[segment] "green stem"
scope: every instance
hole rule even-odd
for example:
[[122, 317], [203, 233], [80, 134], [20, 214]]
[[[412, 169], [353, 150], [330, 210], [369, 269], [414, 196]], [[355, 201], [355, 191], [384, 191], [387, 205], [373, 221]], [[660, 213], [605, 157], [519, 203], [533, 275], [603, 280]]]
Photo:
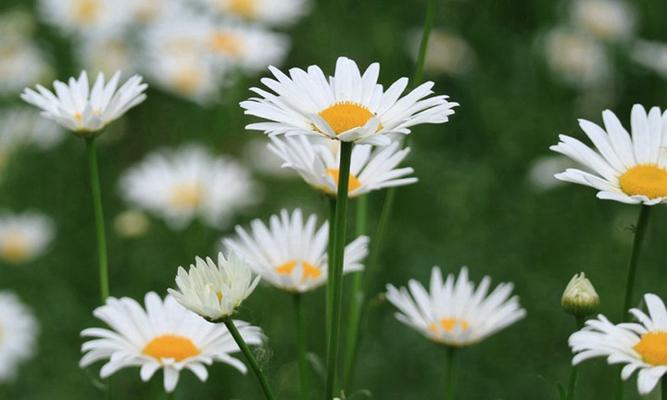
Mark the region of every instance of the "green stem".
[[445, 392], [445, 400], [454, 400], [455, 382], [456, 358], [456, 348], [454, 347], [448, 346], [446, 350], [447, 350], [446, 359], [446, 372], [445, 385], [446, 383]]
[[667, 378], [663, 376], [662, 380], [661, 381], [661, 399], [663, 400], [667, 400]]
[[307, 352], [306, 326], [305, 322], [302, 298], [302, 294], [296, 292], [293, 297], [294, 301], [296, 320], [297, 354], [298, 352], [298, 366], [300, 383], [301, 399], [305, 400], [309, 397], [308, 394], [309, 390], [308, 385], [308, 369], [306, 356]]
[[90, 179], [94, 210], [96, 229], [98, 256], [100, 292], [102, 303], [104, 303], [109, 295], [109, 277], [106, 238], [105, 233], [104, 216], [102, 202], [96, 150], [95, 138], [86, 138], [86, 146], [89, 165]]
[[273, 400], [274, 398], [272, 394], [266, 378], [262, 371], [253, 354], [236, 327], [231, 317], [225, 317], [223, 322], [239, 347], [250, 365], [258, 380], [267, 400]]
[[[334, 238], [334, 224], [336, 205], [336, 197], [329, 197], [329, 230], [327, 252], [327, 276], [328, 278], [333, 276], [334, 261], [335, 255], [333, 250]], [[331, 329], [330, 325], [333, 301], [333, 286], [327, 283], [326, 288], [326, 342], [328, 346]]]
[[327, 376], [325, 388], [325, 399], [332, 400], [335, 391], [339, 352], [340, 330], [342, 301], [344, 252], [346, 238], [349, 177], [351, 158], [353, 143], [341, 141], [338, 190], [336, 207], [334, 219], [333, 250], [332, 274], [328, 278], [327, 284], [331, 286], [332, 296], [330, 332], [327, 350]]
[[416, 67], [413, 77], [413, 85], [417, 85], [423, 79], [423, 73], [428, 47], [429, 40], [435, 16], [436, 12], [436, 0], [428, 0], [427, 8], [419, 50]]
[[[574, 365], [576, 366], [572, 366], [568, 387], [566, 398], [568, 400], [575, 400], [575, 393], [576, 385], [578, 377], [578, 366]], [[583, 328], [585, 322], [585, 318], [579, 317], [575, 317], [576, 321], [577, 329]]]

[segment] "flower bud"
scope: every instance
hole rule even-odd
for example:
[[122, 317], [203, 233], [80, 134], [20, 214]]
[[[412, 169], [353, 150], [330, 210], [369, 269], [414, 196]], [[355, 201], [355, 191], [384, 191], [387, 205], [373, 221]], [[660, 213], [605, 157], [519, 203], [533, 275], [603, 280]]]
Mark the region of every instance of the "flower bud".
[[579, 274], [575, 274], [568, 284], [562, 296], [561, 305], [565, 311], [577, 317], [587, 317], [597, 312], [600, 301], [598, 294], [590, 281], [586, 277], [583, 272]]

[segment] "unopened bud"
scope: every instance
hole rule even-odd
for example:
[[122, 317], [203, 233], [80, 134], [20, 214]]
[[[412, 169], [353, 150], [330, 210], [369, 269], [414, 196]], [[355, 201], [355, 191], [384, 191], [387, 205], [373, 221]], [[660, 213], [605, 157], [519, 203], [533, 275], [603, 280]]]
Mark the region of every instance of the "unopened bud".
[[577, 317], [587, 317], [597, 312], [600, 301], [598, 294], [590, 281], [586, 277], [583, 272], [579, 274], [575, 274], [568, 284], [562, 296], [561, 305], [565, 311]]

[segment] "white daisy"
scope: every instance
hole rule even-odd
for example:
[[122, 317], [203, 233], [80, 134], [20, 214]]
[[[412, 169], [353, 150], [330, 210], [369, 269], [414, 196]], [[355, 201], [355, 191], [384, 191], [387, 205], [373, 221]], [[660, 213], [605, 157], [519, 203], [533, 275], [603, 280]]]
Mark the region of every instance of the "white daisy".
[[174, 296], [179, 303], [208, 320], [213, 321], [218, 321], [234, 314], [236, 310], [247, 297], [253, 292], [260, 280], [260, 276], [254, 277], [251, 270], [246, 262], [233, 252], [229, 252], [227, 259], [221, 251], [217, 259], [217, 264], [210, 258], [204, 259], [197, 257], [195, 263], [186, 271], [183, 267], [179, 267], [176, 282], [178, 290], [168, 289], [169, 293]]
[[13, 95], [19, 92], [25, 87], [36, 82], [41, 82], [52, 76], [52, 69], [44, 55], [34, 42], [27, 37], [13, 36], [9, 36], [0, 41], [0, 94], [9, 95]]
[[[290, 216], [287, 210], [282, 210], [279, 215], [271, 215], [269, 224], [265, 225], [261, 220], [257, 219], [251, 222], [251, 234], [240, 226], [236, 227], [237, 237], [223, 239], [224, 245], [246, 260], [251, 268], [264, 279], [280, 289], [295, 292], [304, 292], [312, 290], [324, 284], [327, 280], [328, 260], [327, 262], [328, 223], [326, 222], [317, 228], [317, 215], [310, 215], [305, 222], [300, 209], [295, 209]], [[346, 246], [343, 271], [351, 272], [363, 269], [362, 261], [368, 254], [369, 237], [361, 236]]]
[[39, 10], [43, 19], [56, 26], [68, 34], [116, 36], [123, 31], [132, 20], [134, 0], [39, 0]]
[[222, 156], [213, 156], [205, 148], [195, 145], [191, 145], [170, 151], [158, 151], [151, 154], [121, 177], [120, 186], [123, 197], [135, 207], [146, 210], [164, 219], [172, 228], [182, 229], [196, 218], [213, 227], [223, 227], [229, 223], [234, 214], [256, 203], [259, 198], [257, 186], [252, 179], [249, 171], [235, 161]]
[[661, 42], [639, 40], [634, 43], [631, 53], [631, 58], [638, 64], [659, 74], [662, 78], [667, 79], [667, 43]]
[[612, 41], [626, 39], [632, 35], [635, 23], [635, 13], [633, 8], [627, 2], [620, 0], [577, 0], [571, 2], [571, 11], [574, 22], [585, 31], [600, 39]]
[[203, 0], [209, 7], [226, 16], [237, 17], [235, 18], [282, 26], [289, 25], [294, 23], [310, 10], [309, 1], [305, 0]]
[[64, 138], [64, 132], [59, 125], [52, 121], [46, 119], [40, 118], [34, 109], [25, 107], [10, 107], [12, 108], [0, 109], [0, 146], [3, 150], [12, 149], [25, 145], [34, 145], [43, 150], [49, 149], [58, 144]]
[[439, 267], [433, 267], [431, 275], [430, 294], [422, 284], [414, 280], [409, 281], [409, 291], [405, 287], [398, 289], [391, 285], [387, 285], [387, 299], [400, 310], [396, 315], [398, 320], [419, 331], [429, 339], [449, 346], [460, 347], [474, 344], [520, 320], [525, 316], [525, 310], [520, 307], [517, 295], [511, 297], [513, 287], [512, 283], [501, 283], [489, 295], [490, 277], [484, 277], [476, 289], [473, 282], [469, 281], [467, 268], [463, 267], [457, 279], [452, 273], [444, 282]]
[[79, 45], [75, 48], [80, 64], [88, 70], [97, 71], [110, 75], [119, 70], [134, 71], [138, 71], [138, 61], [136, 56], [128, 41], [121, 37], [113, 36], [90, 36], [81, 39]]
[[20, 302], [18, 298], [12, 293], [7, 291], [0, 291], [0, 382], [12, 380], [17, 374], [19, 365], [32, 357], [36, 349], [36, 339], [39, 329], [38, 322], [34, 317], [30, 309]]
[[652, 391], [658, 382], [667, 372], [667, 311], [663, 302], [659, 297], [653, 294], [646, 294], [644, 298], [648, 311], [648, 315], [637, 309], [633, 309], [629, 312], [637, 318], [638, 323], [623, 323], [615, 325], [602, 315], [596, 319], [588, 320], [584, 328], [570, 336], [569, 344], [574, 354], [573, 362], [574, 366], [590, 358], [601, 357], [606, 357], [609, 364], [625, 364], [620, 375], [626, 381], [635, 371], [639, 371], [637, 382], [639, 394], [645, 395]]
[[[328, 140], [324, 143], [316, 142], [304, 136], [282, 138], [272, 137], [268, 148], [283, 160], [283, 167], [296, 170], [308, 184], [330, 196], [336, 196], [339, 176], [340, 148], [340, 142], [333, 142]], [[408, 176], [415, 171], [410, 167], [396, 168], [410, 153], [409, 147], [399, 150], [400, 144], [395, 142], [386, 147], [374, 149], [368, 145], [358, 145], [353, 148], [352, 153], [349, 183], [349, 197], [356, 197], [372, 191], [390, 187], [407, 185], [417, 182], [417, 178]]]
[[408, 78], [400, 78], [385, 91], [377, 82], [380, 68], [378, 63], [371, 64], [362, 76], [356, 63], [348, 58], [341, 57], [337, 60], [335, 76], [327, 79], [319, 67], [311, 66], [305, 71], [298, 68], [290, 68], [289, 77], [275, 67], [268, 67], [276, 79], [263, 78], [261, 82], [276, 94], [257, 88], [251, 88], [253, 92], [260, 96], [241, 102], [246, 114], [256, 116], [269, 121], [250, 124], [246, 129], [259, 130], [271, 135], [319, 135], [335, 139], [366, 144], [389, 145], [392, 136], [409, 134], [411, 127], [419, 124], [447, 122], [457, 103], [448, 102], [445, 95], [427, 97], [432, 94], [433, 82], [425, 82], [400, 99], [408, 84]]
[[109, 82], [105, 84], [104, 74], [100, 73], [91, 90], [87, 74], [84, 70], [78, 79], [70, 78], [67, 84], [59, 81], [54, 81], [55, 95], [41, 85], [37, 85], [37, 92], [29, 88], [25, 89], [21, 96], [23, 100], [41, 109], [44, 117], [54, 120], [66, 128], [82, 136], [90, 136], [101, 130], [108, 124], [121, 116], [131, 108], [143, 102], [146, 98], [144, 92], [147, 86], [139, 75], [135, 75], [117, 89], [121, 71], [116, 72]]
[[12, 264], [21, 264], [29, 262], [42, 255], [50, 243], [54, 235], [54, 227], [53, 223], [50, 219], [43, 215], [30, 212], [19, 214], [4, 214], [0, 215], [0, 260]]
[[[201, 381], [206, 381], [208, 374], [206, 367], [216, 361], [227, 363], [243, 373], [247, 371], [244, 364], [229, 354], [240, 351], [232, 336], [224, 326], [210, 323], [184, 308], [173, 297], [167, 296], [163, 301], [154, 291], [145, 295], [145, 308], [131, 298], [108, 298], [105, 305], [95, 309], [94, 315], [108, 325], [112, 329], [90, 328], [82, 331], [82, 336], [93, 338], [82, 345], [83, 356], [80, 362], [82, 368], [101, 360], [107, 361], [100, 371], [100, 377], [105, 378], [126, 367], [140, 367], [140, 375], [143, 382], [149, 381], [158, 369], [163, 369], [164, 377], [164, 387], [167, 392], [173, 392], [178, 382], [180, 373], [185, 369], [192, 371]], [[263, 337], [261, 330], [242, 321], [234, 321], [247, 344], [261, 345]]]
[[603, 112], [605, 129], [589, 121], [579, 120], [580, 126], [595, 146], [597, 152], [574, 138], [560, 134], [560, 141], [556, 146], [551, 146], [551, 150], [562, 153], [591, 171], [587, 172], [575, 168], [571, 168], [555, 176], [560, 180], [590, 186], [598, 190], [597, 198], [633, 204], [653, 205], [667, 201], [667, 160], [664, 153], [664, 134], [667, 130], [667, 113], [662, 113], [658, 107], [653, 107], [648, 114], [642, 105], [635, 105], [632, 110], [631, 121], [632, 135], [629, 135], [616, 116], [609, 109]]

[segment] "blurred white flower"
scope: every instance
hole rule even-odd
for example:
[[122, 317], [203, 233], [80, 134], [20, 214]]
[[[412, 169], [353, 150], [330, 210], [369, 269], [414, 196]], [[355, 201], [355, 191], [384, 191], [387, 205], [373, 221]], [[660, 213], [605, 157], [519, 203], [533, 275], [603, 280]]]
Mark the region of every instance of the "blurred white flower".
[[84, 36], [116, 36], [124, 31], [132, 20], [134, 0], [39, 0], [39, 10], [43, 19], [56, 26], [68, 34], [76, 34]]
[[260, 139], [254, 139], [247, 141], [243, 153], [244, 163], [260, 174], [275, 178], [284, 179], [295, 178], [299, 176], [295, 171], [289, 168], [282, 168], [283, 161], [277, 155], [270, 151], [264, 138]]
[[559, 155], [553, 155], [549, 156], [542, 156], [535, 159], [531, 164], [528, 173], [528, 179], [530, 184], [537, 190], [548, 190], [564, 184], [563, 182], [555, 178], [556, 174], [570, 167], [574, 167], [576, 163], [566, 157]]
[[573, 20], [576, 25], [597, 38], [610, 41], [615, 41], [629, 38], [633, 34], [635, 23], [635, 14], [634, 10], [629, 3], [621, 0], [575, 0], [571, 2], [571, 11]]
[[[431, 33], [429, 40], [424, 67], [426, 71], [451, 75], [462, 75], [469, 71], [475, 61], [475, 55], [473, 50], [464, 38], [456, 34], [435, 29]], [[418, 56], [422, 32], [421, 28], [413, 31], [409, 36], [407, 43], [408, 52], [415, 60]]]
[[259, 196], [257, 187], [249, 171], [235, 161], [221, 156], [213, 156], [203, 147], [191, 145], [170, 151], [157, 151], [147, 156], [144, 161], [127, 171], [121, 179], [120, 186], [123, 197], [134, 206], [148, 211], [166, 220], [172, 228], [182, 229], [197, 217], [207, 225], [215, 227], [224, 227], [230, 222], [235, 213], [257, 203]]
[[5, 95], [19, 93], [23, 88], [36, 82], [43, 82], [52, 76], [52, 70], [40, 49], [29, 38], [16, 36], [10, 36], [4, 37], [0, 41], [0, 95]]
[[16, 295], [8, 291], [0, 291], [0, 383], [12, 380], [16, 377], [20, 364], [33, 356], [36, 351], [36, 339], [39, 329], [38, 323], [30, 309], [20, 302]]
[[120, 237], [129, 238], [133, 238], [143, 236], [148, 230], [150, 223], [148, 217], [143, 212], [135, 210], [127, 210], [117, 215], [114, 220], [114, 227], [116, 232]]
[[290, 25], [294, 23], [309, 11], [310, 5], [308, 0], [203, 0], [210, 8], [226, 16], [241, 19], [260, 22], [278, 26]]
[[634, 61], [642, 66], [655, 72], [665, 79], [667, 79], [667, 43], [651, 41], [645, 41], [642, 40], [635, 42], [631, 52], [631, 56]]
[[[162, 300], [154, 291], [145, 295], [145, 308], [132, 298], [108, 298], [105, 305], [95, 309], [94, 315], [108, 325], [112, 329], [92, 328], [82, 330], [81, 335], [92, 338], [82, 345], [83, 356], [80, 362], [82, 369], [100, 360], [106, 361], [100, 372], [101, 378], [107, 378], [121, 369], [131, 367], [140, 367], [141, 380], [147, 382], [160, 368], [164, 372], [164, 389], [168, 392], [173, 392], [177, 385], [181, 372], [186, 369], [192, 372], [202, 381], [206, 381], [208, 377], [206, 366], [218, 361], [227, 364], [245, 374], [246, 370], [245, 364], [230, 355], [240, 350], [225, 326], [209, 323], [180, 305], [171, 295]], [[263, 338], [261, 329], [241, 321], [234, 321], [246, 343], [253, 345], [261, 345]]]
[[138, 71], [138, 61], [135, 53], [128, 41], [120, 37], [104, 36], [89, 36], [80, 39], [76, 49], [80, 65], [85, 69], [91, 71], [98, 71], [110, 76], [119, 71], [133, 72]]
[[1, 13], [0, 14], [0, 36], [4, 40], [20, 38], [21, 39], [31, 37], [34, 32], [35, 24], [33, 17], [33, 15], [26, 10], [21, 8], [17, 8]]
[[233, 252], [230, 252], [227, 258], [220, 252], [217, 258], [217, 264], [210, 258], [203, 259], [198, 256], [187, 272], [183, 267], [179, 267], [176, 279], [177, 290], [168, 289], [169, 293], [182, 305], [209, 321], [219, 321], [233, 315], [244, 300], [253, 292], [260, 280], [259, 276], [255, 277], [246, 262]]
[[49, 149], [58, 144], [63, 138], [65, 133], [58, 124], [48, 119], [40, 118], [38, 113], [33, 109], [25, 107], [13, 107], [5, 109], [0, 109], [0, 147], [0, 151], [11, 150], [24, 145], [34, 145], [43, 150]]
[[52, 220], [43, 215], [31, 212], [26, 212], [21, 214], [0, 214], [0, 260], [12, 264], [21, 264], [29, 262], [42, 255], [50, 243], [54, 235], [54, 226]]

